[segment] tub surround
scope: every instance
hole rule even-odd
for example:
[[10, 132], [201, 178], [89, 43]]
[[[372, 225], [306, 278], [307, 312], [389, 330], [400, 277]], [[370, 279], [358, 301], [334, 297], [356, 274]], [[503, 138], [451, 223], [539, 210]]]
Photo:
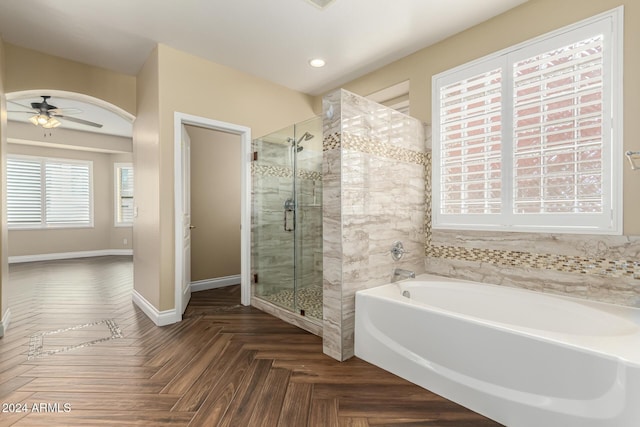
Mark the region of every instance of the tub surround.
[[[433, 230], [431, 222], [431, 153], [427, 152], [425, 167], [425, 199], [426, 203], [425, 222], [425, 270], [430, 273], [479, 282], [499, 284], [635, 307], [640, 307], [640, 236], [614, 236], [600, 235], [478, 231], [462, 230]], [[431, 147], [431, 129], [428, 125], [425, 130], [427, 147]]]
[[[424, 268], [424, 190], [425, 186], [424, 175], [426, 161], [423, 126], [415, 119], [344, 90], [339, 90], [324, 97], [323, 104], [323, 302], [323, 347], [326, 354], [338, 360], [345, 360], [353, 355], [355, 291], [388, 283], [395, 268], [405, 268], [420, 273]], [[393, 261], [390, 251], [395, 240], [402, 241], [407, 252], [400, 261]]]

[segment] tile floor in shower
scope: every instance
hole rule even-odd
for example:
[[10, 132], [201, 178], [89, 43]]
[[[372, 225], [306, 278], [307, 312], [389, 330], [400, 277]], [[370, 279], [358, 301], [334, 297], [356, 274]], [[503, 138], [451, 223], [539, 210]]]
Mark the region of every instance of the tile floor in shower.
[[[322, 295], [322, 286], [308, 286], [297, 290], [297, 301], [296, 312], [300, 314], [300, 310], [304, 310], [305, 316], [311, 317], [322, 321], [323, 300]], [[294, 293], [293, 288], [275, 292], [268, 295], [262, 295], [261, 298], [276, 305], [292, 310], [294, 306]]]

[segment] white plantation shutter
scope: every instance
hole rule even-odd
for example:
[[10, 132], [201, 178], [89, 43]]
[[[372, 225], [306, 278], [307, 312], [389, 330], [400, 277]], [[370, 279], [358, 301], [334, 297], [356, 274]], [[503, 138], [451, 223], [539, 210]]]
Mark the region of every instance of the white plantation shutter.
[[92, 226], [92, 162], [59, 159], [55, 159], [21, 156], [7, 158], [7, 199], [8, 225], [13, 228], [28, 228], [72, 226]]
[[599, 35], [514, 63], [514, 131], [514, 213], [602, 213], [604, 208], [603, 199], [603, 115], [604, 89], [603, 36]]
[[622, 59], [621, 32], [622, 8], [610, 12], [436, 76], [433, 80], [433, 227], [438, 228], [621, 234], [622, 141], [621, 136]]
[[40, 225], [42, 222], [42, 191], [41, 162], [24, 159], [14, 158], [7, 158], [7, 221], [9, 226], [16, 225]]
[[134, 213], [134, 174], [132, 165], [128, 164], [115, 164], [116, 188], [116, 225], [130, 225], [133, 223]]
[[45, 193], [46, 221], [48, 225], [63, 225], [76, 224], [89, 225], [91, 221], [91, 176], [89, 164], [85, 163], [71, 163], [63, 161], [57, 161], [47, 160], [45, 164], [45, 177], [46, 189]]
[[441, 88], [440, 93], [440, 174], [441, 178], [440, 197], [442, 212], [449, 214], [472, 214], [501, 213], [501, 140], [502, 70], [498, 68], [460, 80]]

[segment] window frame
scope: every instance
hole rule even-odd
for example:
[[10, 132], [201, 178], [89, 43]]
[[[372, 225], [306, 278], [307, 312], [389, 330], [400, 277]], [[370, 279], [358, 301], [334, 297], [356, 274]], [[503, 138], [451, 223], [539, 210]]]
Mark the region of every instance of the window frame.
[[[118, 162], [114, 164], [114, 227], [133, 227], [133, 221], [134, 215], [132, 212], [132, 220], [129, 222], [118, 221], [121, 216], [121, 198], [120, 194], [121, 182], [120, 180], [121, 176], [120, 171], [124, 168], [130, 168], [133, 172], [133, 163], [127, 162]], [[133, 203], [135, 200], [135, 186], [134, 188], [134, 194], [131, 198]], [[133, 208], [135, 213], [135, 202]]]
[[[93, 160], [72, 159], [57, 157], [51, 157], [37, 156], [18, 154], [7, 154], [7, 160], [12, 159], [22, 160], [36, 162], [40, 163], [40, 182], [41, 212], [40, 223], [36, 224], [20, 223], [9, 223], [9, 219], [7, 219], [7, 226], [9, 230], [36, 230], [59, 229], [87, 229], [95, 227], [94, 198]], [[47, 214], [46, 199], [47, 195], [46, 178], [46, 166], [48, 162], [80, 165], [84, 165], [88, 167], [89, 223], [72, 223], [60, 224], [47, 222]]]
[[[623, 135], [623, 5], [614, 9], [502, 50], [438, 74], [432, 77], [433, 160], [432, 165], [432, 229], [515, 231], [547, 233], [598, 234], [622, 235]], [[549, 224], [551, 214], [515, 214], [513, 207], [513, 119], [513, 66], [519, 61], [595, 35], [598, 30], [603, 32], [603, 67], [610, 75], [604, 78], [602, 107], [603, 130], [609, 133], [602, 136], [602, 164], [603, 212], [599, 214], [553, 214], [554, 224]], [[502, 209], [500, 214], [441, 214], [441, 198], [440, 107], [440, 92], [443, 87], [472, 76], [495, 69], [497, 63], [502, 69], [502, 135], [501, 142], [502, 162], [501, 166], [502, 178], [501, 193]], [[595, 221], [583, 221], [589, 217]]]

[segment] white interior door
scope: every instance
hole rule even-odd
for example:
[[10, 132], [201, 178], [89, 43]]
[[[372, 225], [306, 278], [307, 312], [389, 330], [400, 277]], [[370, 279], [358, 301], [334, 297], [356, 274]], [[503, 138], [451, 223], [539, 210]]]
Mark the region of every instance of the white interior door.
[[182, 226], [183, 230], [182, 248], [183, 252], [183, 264], [181, 309], [181, 313], [184, 313], [191, 296], [191, 230], [194, 228], [191, 223], [191, 200], [190, 177], [190, 139], [188, 134], [184, 125], [181, 126], [182, 138], [182, 171], [183, 175], [182, 180], [183, 184], [182, 193], [183, 204], [182, 208], [183, 212]]

